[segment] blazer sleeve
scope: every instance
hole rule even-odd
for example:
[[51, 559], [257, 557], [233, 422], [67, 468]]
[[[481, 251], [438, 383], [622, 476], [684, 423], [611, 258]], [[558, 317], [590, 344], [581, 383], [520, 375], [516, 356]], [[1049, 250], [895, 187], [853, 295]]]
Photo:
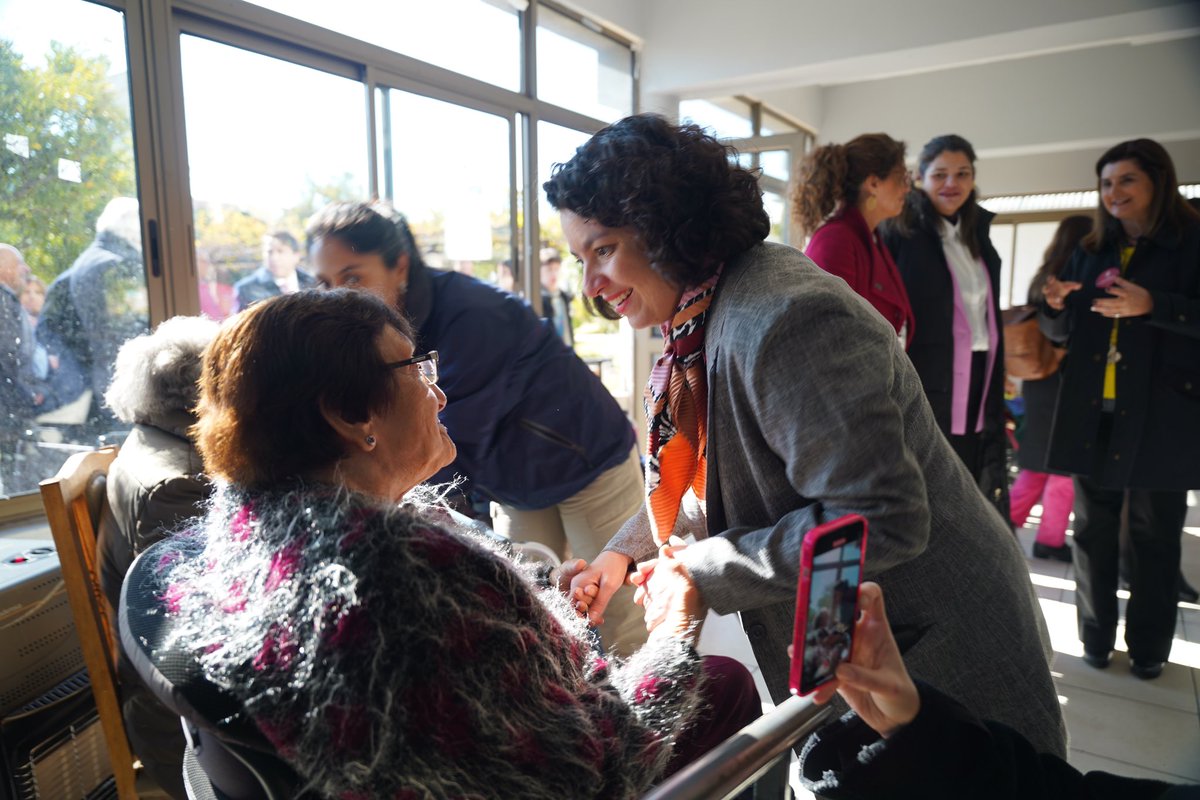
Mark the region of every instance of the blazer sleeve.
[[[887, 323], [827, 283], [824, 288], [807, 288], [753, 331], [747, 330], [730, 343], [738, 358], [724, 362], [733, 373], [727, 378], [744, 398], [731, 420], [710, 419], [710, 426], [741, 438], [743, 449], [756, 450], [755, 459], [768, 466], [777, 461], [796, 495], [805, 502], [765, 528], [735, 527], [683, 550], [680, 556], [709, 606], [722, 613], [793, 601], [799, 578], [799, 555], [804, 534], [818, 524], [854, 512], [869, 520], [868, 575], [878, 574], [923, 552], [929, 539], [930, 519], [924, 474], [906, 438], [905, 414], [898, 396], [914, 397], [920, 394], [918, 380]], [[762, 492], [749, 476], [722, 475], [722, 492]]]

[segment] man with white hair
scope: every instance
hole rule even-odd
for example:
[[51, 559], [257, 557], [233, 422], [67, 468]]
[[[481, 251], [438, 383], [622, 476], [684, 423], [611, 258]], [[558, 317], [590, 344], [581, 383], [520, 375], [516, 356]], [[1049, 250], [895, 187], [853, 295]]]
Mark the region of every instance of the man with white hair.
[[37, 327], [37, 336], [51, 354], [59, 356], [59, 372], [79, 376], [82, 390], [91, 389], [92, 397], [84, 432], [89, 435], [98, 435], [117, 428], [115, 419], [101, 401], [108, 386], [117, 352], [123, 342], [146, 331], [149, 319], [138, 202], [135, 198], [117, 197], [110, 201], [97, 219], [95, 238], [71, 266], [50, 285]]

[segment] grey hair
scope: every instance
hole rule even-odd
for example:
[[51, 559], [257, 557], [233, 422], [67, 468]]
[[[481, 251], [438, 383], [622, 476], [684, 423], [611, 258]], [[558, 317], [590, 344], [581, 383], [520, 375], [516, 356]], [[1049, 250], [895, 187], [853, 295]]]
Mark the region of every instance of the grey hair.
[[204, 317], [179, 316], [164, 321], [151, 333], [141, 335], [124, 342], [117, 355], [113, 377], [105, 396], [106, 404], [122, 422], [148, 424], [167, 429], [180, 420], [181, 414], [193, 415], [197, 400], [202, 354], [217, 332], [220, 325]]
[[96, 228], [97, 235], [107, 233], [118, 237], [140, 252], [142, 247], [140, 208], [138, 200], [130, 197], [116, 197], [109, 201], [97, 219]]

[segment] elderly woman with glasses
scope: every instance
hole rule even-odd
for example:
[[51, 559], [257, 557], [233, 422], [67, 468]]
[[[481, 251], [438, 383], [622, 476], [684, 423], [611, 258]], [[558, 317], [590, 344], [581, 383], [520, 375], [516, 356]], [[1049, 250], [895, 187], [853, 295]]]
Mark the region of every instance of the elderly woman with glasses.
[[[852, 512], [866, 517], [871, 527], [864, 573], [887, 590], [907, 667], [970, 706], [1021, 731], [1043, 752], [1065, 754], [1064, 725], [1048, 666], [1049, 642], [1023, 557], [1004, 521], [993, 512], [939, 431], [913, 366], [896, 342], [896, 330], [846, 286], [793, 248], [764, 242], [770, 226], [755, 175], [737, 164], [726, 147], [694, 125], [677, 126], [651, 114], [621, 120], [596, 134], [545, 185], [549, 202], [559, 210], [570, 249], [583, 264], [585, 294], [635, 327], [660, 327], [665, 351], [653, 369], [646, 394], [649, 425], [646, 507], [573, 582], [590, 614], [602, 617], [605, 600], [633, 566], [650, 624], [661, 623], [679, 591], [723, 615], [737, 610], [772, 696], [779, 702], [788, 696], [785, 646], [791, 639], [803, 539], [816, 525]], [[699, 540], [685, 548], [657, 547], [674, 532], [693, 532]]]
[[[298, 774], [305, 791], [325, 798], [562, 797], [636, 798], [667, 771], [737, 730], [760, 712], [750, 675], [728, 659], [702, 662], [693, 647], [699, 624], [682, 602], [629, 662], [610, 661], [592, 648], [588, 630], [547, 577], [516, 564], [488, 540], [462, 531], [456, 517], [414, 497], [421, 483], [454, 458], [456, 448], [437, 416], [446, 403], [437, 381], [437, 353], [415, 353], [411, 327], [393, 308], [368, 293], [339, 290], [291, 294], [259, 303], [225, 324], [205, 354], [195, 440], [217, 489], [205, 516], [148, 552], [125, 587], [123, 614], [166, 614], [154, 657], [165, 670], [178, 655], [199, 663], [205, 680], [233, 696], [236, 710]], [[715, 708], [707, 698], [718, 691], [726, 702]], [[208, 709], [229, 730], [229, 715]], [[159, 604], [137, 612], [149, 595]], [[583, 564], [570, 563], [563, 579]]]

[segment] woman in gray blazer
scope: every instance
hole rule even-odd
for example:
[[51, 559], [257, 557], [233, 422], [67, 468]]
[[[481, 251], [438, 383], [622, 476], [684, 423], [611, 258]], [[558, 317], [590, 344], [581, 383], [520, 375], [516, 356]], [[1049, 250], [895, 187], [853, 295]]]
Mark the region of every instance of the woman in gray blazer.
[[[978, 713], [1016, 728], [1042, 752], [1066, 755], [1066, 734], [1049, 670], [1050, 642], [1024, 560], [1007, 524], [986, 501], [936, 425], [918, 378], [889, 325], [843, 283], [791, 248], [764, 242], [770, 228], [754, 174], [738, 166], [727, 148], [695, 126], [676, 126], [653, 114], [626, 118], [595, 135], [545, 185], [549, 200], [561, 213], [566, 240], [584, 268], [584, 294], [607, 316], [624, 316], [635, 327], [662, 326], [666, 346], [647, 387], [648, 449], [646, 506], [573, 583], [580, 609], [600, 620], [608, 599], [636, 563], [649, 626], [654, 627], [666, 597], [683, 593], [695, 605], [722, 613], [738, 612], [775, 701], [788, 696], [786, 647], [791, 638], [802, 538], [815, 525], [852, 512], [870, 521], [866, 575], [886, 589], [895, 633], [910, 671]], [[695, 533], [698, 542], [680, 549], [665, 544], [671, 534]]]

